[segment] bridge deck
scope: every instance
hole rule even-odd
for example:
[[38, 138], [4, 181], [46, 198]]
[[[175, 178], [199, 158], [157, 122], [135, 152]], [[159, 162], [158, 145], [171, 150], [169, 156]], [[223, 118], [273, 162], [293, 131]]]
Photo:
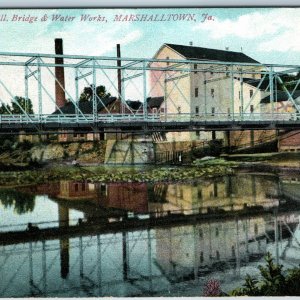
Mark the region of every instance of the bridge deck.
[[62, 132], [66, 130], [73, 130], [85, 132], [91, 132], [96, 130], [108, 132], [134, 132], [138, 133], [166, 131], [170, 132], [183, 131], [204, 131], [217, 130], [226, 131], [252, 129], [258, 130], [275, 129], [300, 129], [300, 115], [296, 114], [283, 113], [281, 114], [271, 114], [240, 115], [230, 116], [226, 115], [206, 116], [196, 116], [188, 114], [174, 116], [174, 115], [161, 116], [153, 115], [123, 115], [117, 114], [92, 116], [94, 115], [84, 115], [80, 116], [76, 115], [28, 115], [10, 115], [0, 116], [0, 133], [18, 134], [21, 130], [29, 133], [52, 132]]

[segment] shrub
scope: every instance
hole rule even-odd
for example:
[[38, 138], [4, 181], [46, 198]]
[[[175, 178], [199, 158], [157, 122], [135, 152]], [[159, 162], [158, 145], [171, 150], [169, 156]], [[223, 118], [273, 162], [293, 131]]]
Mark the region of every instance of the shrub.
[[259, 266], [260, 273], [262, 279], [259, 281], [255, 279], [249, 275], [245, 278], [245, 282], [242, 288], [238, 288], [232, 291], [229, 295], [236, 296], [296, 296], [300, 295], [300, 288], [299, 284], [297, 284], [300, 280], [300, 267], [288, 270], [285, 272], [283, 272], [283, 266], [275, 264], [271, 254], [268, 252], [265, 258], [266, 262], [266, 266]]

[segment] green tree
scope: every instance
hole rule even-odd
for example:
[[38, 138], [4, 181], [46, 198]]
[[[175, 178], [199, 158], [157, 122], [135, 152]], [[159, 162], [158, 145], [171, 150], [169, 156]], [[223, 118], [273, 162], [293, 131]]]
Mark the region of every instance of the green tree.
[[[91, 101], [93, 97], [94, 91], [94, 85], [92, 85], [88, 87], [85, 87], [80, 96], [79, 101], [83, 102], [84, 101]], [[96, 87], [96, 94], [99, 98], [103, 99], [104, 98], [110, 97], [111, 95], [112, 94], [108, 93], [107, 94], [106, 87], [102, 85], [100, 85]]]
[[9, 104], [4, 104], [2, 103], [0, 107], [0, 113], [1, 115], [5, 114], [5, 115], [9, 114], [9, 113], [11, 110], [11, 108]]
[[[15, 96], [12, 101], [11, 108], [12, 106], [11, 110], [13, 114], [21, 114], [25, 113], [21, 110], [23, 109], [26, 113], [30, 114], [34, 114], [32, 102], [29, 98], [26, 102], [26, 100], [24, 97], [16, 96]], [[20, 108], [21, 106], [22, 108], [22, 109]]]

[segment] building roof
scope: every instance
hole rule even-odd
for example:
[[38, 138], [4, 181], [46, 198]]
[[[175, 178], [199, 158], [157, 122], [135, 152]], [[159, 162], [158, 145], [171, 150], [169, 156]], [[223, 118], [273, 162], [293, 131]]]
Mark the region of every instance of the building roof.
[[148, 107], [151, 108], [160, 108], [160, 107], [164, 100], [164, 97], [162, 96], [160, 97], [148, 97], [147, 99]]
[[[83, 114], [92, 114], [93, 112], [93, 105], [92, 101], [80, 101], [78, 104], [79, 108]], [[57, 110], [52, 113], [55, 114], [61, 114], [62, 111], [62, 113], [67, 114], [74, 114], [76, 113], [75, 108], [75, 104], [74, 106], [73, 102], [67, 102], [64, 106], [60, 108], [61, 112], [57, 109]], [[100, 112], [103, 108], [104, 110], [104, 106], [107, 106], [116, 101], [117, 98], [115, 97], [108, 97], [101, 99], [103, 103], [103, 104], [99, 101], [98, 100], [97, 107], [97, 111]]]
[[[258, 88], [258, 85], [260, 90], [266, 90], [268, 88], [269, 84], [269, 78], [265, 78], [261, 83], [261, 79], [245, 78], [243, 78], [243, 82], [252, 86], [256, 88]], [[239, 79], [238, 77], [237, 79]], [[259, 85], [260, 83], [260, 87]]]
[[[274, 92], [274, 101], [279, 102], [288, 101], [289, 99], [289, 97], [285, 91], [277, 91], [277, 95], [275, 91]], [[260, 103], [265, 104], [270, 103], [270, 95], [267, 96], [261, 99]], [[300, 90], [296, 90], [293, 95], [293, 98], [294, 100], [300, 97]], [[290, 93], [292, 93], [291, 90]]]
[[[147, 102], [148, 108], [160, 108], [160, 107], [164, 100], [164, 97], [162, 96], [160, 97], [149, 97], [147, 98]], [[127, 100], [126, 102], [129, 107], [134, 110], [138, 110], [143, 107], [143, 102], [142, 102], [138, 100]]]
[[143, 107], [143, 103], [141, 101], [137, 100], [126, 100], [127, 105], [133, 110], [137, 111], [138, 110]]
[[205, 60], [222, 61], [227, 62], [248, 63], [260, 63], [255, 60], [241, 52], [237, 52], [224, 50], [213, 49], [201, 47], [190, 46], [166, 43], [165, 45], [173, 49], [180, 54], [186, 58], [192, 60]]

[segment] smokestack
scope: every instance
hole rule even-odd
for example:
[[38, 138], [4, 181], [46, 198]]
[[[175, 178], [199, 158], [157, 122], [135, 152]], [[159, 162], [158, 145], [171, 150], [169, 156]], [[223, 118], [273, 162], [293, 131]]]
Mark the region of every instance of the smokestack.
[[[55, 81], [55, 93], [56, 105], [60, 108], [64, 106], [66, 104], [65, 93], [64, 88], [65, 90], [65, 83], [64, 68], [61, 66], [56, 66], [55, 69], [55, 74], [57, 81]], [[63, 40], [59, 38], [60, 39], [55, 39], [55, 54], [60, 55], [64, 54], [63, 53]], [[55, 60], [55, 64], [63, 64], [64, 62], [63, 58], [57, 58], [56, 56]]]
[[[121, 96], [120, 96], [122, 91], [122, 87], [121, 74], [121, 68], [120, 70], [121, 64], [121, 60], [117, 60], [117, 64], [118, 70], [117, 68], [118, 86], [118, 92], [119, 96], [118, 97], [121, 101]], [[121, 53], [120, 44], [117, 44], [117, 58], [121, 58]], [[120, 108], [120, 113], [124, 112], [123, 111], [123, 106], [121, 103]]]

